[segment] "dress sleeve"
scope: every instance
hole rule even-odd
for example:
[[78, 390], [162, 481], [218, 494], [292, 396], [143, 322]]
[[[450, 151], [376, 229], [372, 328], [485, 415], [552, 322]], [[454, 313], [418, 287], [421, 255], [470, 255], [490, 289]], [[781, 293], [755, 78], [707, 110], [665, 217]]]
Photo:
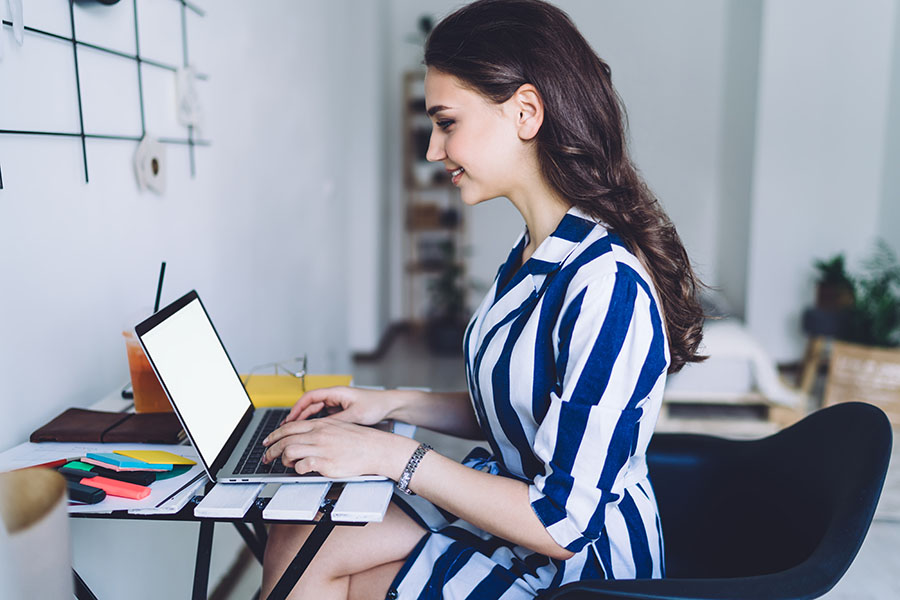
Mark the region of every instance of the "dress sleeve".
[[623, 269], [587, 283], [566, 305], [558, 322], [557, 351], [557, 384], [551, 395], [549, 408], [535, 434], [534, 453], [544, 464], [544, 471], [535, 478], [528, 491], [533, 509], [557, 544], [577, 553], [587, 544], [599, 538], [604, 526], [606, 509], [621, 500], [628, 461], [636, 450], [643, 403], [655, 387], [663, 384], [668, 360], [667, 344], [660, 314], [646, 282], [632, 271]]

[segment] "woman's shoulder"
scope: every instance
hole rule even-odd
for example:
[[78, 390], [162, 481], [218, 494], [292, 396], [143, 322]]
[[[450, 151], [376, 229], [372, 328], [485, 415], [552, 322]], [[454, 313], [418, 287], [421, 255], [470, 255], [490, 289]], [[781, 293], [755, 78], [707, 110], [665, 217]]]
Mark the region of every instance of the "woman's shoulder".
[[638, 258], [628, 247], [624, 240], [614, 232], [609, 230], [603, 223], [592, 219], [586, 215], [575, 213], [578, 218], [589, 223], [584, 224], [589, 228], [587, 233], [567, 258], [561, 269], [567, 276], [563, 278], [571, 292], [578, 293], [588, 287], [613, 286], [617, 280], [632, 280], [649, 293], [653, 290], [651, 278]]

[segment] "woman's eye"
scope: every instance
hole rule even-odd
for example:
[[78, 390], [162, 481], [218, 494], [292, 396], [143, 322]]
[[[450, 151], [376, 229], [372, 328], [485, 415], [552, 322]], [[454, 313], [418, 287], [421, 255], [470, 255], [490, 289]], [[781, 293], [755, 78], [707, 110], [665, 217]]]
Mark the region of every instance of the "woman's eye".
[[436, 123], [439, 128], [446, 131], [453, 123], [453, 121], [451, 120], [446, 119], [442, 120], [438, 120]]

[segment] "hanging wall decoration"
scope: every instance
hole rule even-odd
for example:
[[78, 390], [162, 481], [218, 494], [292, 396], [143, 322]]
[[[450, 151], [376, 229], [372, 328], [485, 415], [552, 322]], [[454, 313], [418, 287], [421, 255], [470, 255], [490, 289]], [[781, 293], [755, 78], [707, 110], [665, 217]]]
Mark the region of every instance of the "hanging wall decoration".
[[166, 150], [165, 146], [152, 137], [146, 136], [139, 144], [134, 156], [134, 165], [140, 190], [148, 189], [160, 195], [164, 194], [166, 181]]
[[[108, 48], [77, 39], [75, 24], [75, 0], [69, 0], [70, 36], [65, 36], [25, 25], [22, 19], [22, 0], [8, 0], [12, 21], [3, 20], [0, 29], [11, 28], [15, 38], [21, 45], [25, 32], [71, 43], [73, 53], [79, 123], [79, 131], [41, 131], [0, 128], [0, 135], [52, 136], [73, 138], [81, 141], [85, 183], [89, 182], [87, 139], [121, 140], [139, 143], [135, 156], [135, 170], [141, 164], [140, 171], [144, 173], [144, 180], [138, 175], [139, 186], [161, 193], [165, 188], [165, 145], [173, 144], [188, 145], [191, 177], [195, 177], [195, 146], [207, 146], [211, 143], [203, 138], [197, 129], [202, 122], [199, 99], [196, 89], [196, 80], [204, 81], [208, 76], [197, 72], [188, 64], [187, 9], [201, 17], [205, 16], [205, 12], [187, 0], [170, 0], [179, 4], [181, 13], [182, 53], [182, 65], [176, 66], [149, 59], [141, 55], [138, 22], [138, 11], [137, 0], [133, 0], [135, 47], [134, 54]], [[88, 48], [109, 55], [134, 60], [137, 70], [141, 125], [141, 136], [99, 134], [85, 131], [78, 60], [79, 47]], [[175, 78], [179, 93], [177, 111], [179, 122], [187, 127], [185, 138], [151, 138], [147, 135], [142, 70], [144, 66], [151, 68], [169, 70]], [[115, 4], [119, 0], [94, 0], [102, 4]], [[84, 0], [78, 0], [79, 4], [88, 2]], [[0, 127], [6, 125], [0, 121]]]
[[196, 83], [197, 77], [195, 69], [191, 65], [177, 70], [176, 75], [176, 112], [179, 123], [184, 126], [193, 127], [196, 134], [202, 137], [202, 122], [203, 118], [202, 109]]

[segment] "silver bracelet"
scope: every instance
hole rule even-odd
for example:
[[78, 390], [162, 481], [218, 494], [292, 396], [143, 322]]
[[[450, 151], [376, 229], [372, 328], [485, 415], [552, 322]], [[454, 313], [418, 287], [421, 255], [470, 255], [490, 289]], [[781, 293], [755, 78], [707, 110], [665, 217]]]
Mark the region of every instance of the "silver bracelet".
[[429, 444], [421, 443], [416, 449], [409, 460], [397, 482], [397, 488], [404, 493], [408, 495], [416, 495], [408, 487], [412, 477], [421, 460], [428, 451], [433, 449]]

